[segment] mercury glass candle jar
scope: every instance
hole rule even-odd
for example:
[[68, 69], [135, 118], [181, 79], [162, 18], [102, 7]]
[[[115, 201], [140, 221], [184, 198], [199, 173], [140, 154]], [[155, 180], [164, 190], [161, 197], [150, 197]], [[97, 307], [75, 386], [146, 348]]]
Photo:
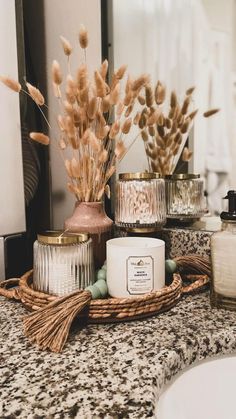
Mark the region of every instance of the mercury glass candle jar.
[[166, 222], [165, 186], [164, 180], [156, 173], [123, 173], [119, 175], [116, 190], [116, 202], [115, 221], [116, 225], [132, 232], [151, 232], [161, 228]]
[[37, 290], [60, 296], [66, 295], [78, 289], [83, 289], [94, 282], [94, 269], [93, 258], [92, 241], [87, 234], [71, 234], [58, 231], [50, 231], [38, 235], [34, 245], [34, 260], [33, 287]]
[[176, 219], [182, 221], [193, 221], [200, 218], [205, 214], [206, 210], [205, 200], [204, 193], [204, 183], [203, 179], [201, 179], [199, 174], [176, 174], [165, 176], [166, 194], [166, 201], [167, 219]]

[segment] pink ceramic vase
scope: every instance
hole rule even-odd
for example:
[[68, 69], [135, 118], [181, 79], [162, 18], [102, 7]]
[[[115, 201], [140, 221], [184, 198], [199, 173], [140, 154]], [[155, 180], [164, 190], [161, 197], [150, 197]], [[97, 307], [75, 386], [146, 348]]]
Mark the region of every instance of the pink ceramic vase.
[[106, 241], [111, 238], [113, 222], [105, 213], [104, 206], [102, 202], [76, 202], [74, 211], [71, 217], [66, 220], [64, 226], [67, 231], [75, 232], [88, 233], [92, 237], [93, 241], [95, 267], [100, 268], [103, 264], [106, 258]]

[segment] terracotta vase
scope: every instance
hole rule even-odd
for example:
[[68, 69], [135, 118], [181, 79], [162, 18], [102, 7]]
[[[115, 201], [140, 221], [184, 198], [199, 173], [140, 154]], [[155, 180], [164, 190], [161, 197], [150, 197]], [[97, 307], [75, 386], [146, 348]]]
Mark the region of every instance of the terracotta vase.
[[74, 232], [88, 233], [93, 239], [94, 260], [96, 268], [100, 268], [103, 264], [106, 258], [106, 241], [112, 237], [112, 231], [113, 221], [105, 214], [104, 206], [102, 202], [76, 202], [73, 214], [70, 218], [66, 219], [64, 225], [65, 229]]

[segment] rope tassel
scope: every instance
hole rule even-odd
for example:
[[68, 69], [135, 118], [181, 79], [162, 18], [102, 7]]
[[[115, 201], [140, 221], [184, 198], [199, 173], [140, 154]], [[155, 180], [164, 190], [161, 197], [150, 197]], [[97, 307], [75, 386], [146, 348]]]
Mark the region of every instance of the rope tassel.
[[196, 255], [187, 255], [185, 256], [181, 256], [174, 258], [174, 262], [175, 261], [177, 265], [178, 271], [182, 271], [193, 272], [193, 273], [206, 275], [211, 278], [211, 263], [209, 258], [204, 257]]
[[77, 291], [71, 294], [61, 298], [59, 298], [50, 303], [45, 307], [41, 308], [27, 316], [23, 320], [24, 332], [31, 342], [35, 343], [42, 349], [48, 349], [54, 352], [61, 352], [67, 340], [71, 325], [76, 316], [89, 306], [92, 297], [90, 291]]

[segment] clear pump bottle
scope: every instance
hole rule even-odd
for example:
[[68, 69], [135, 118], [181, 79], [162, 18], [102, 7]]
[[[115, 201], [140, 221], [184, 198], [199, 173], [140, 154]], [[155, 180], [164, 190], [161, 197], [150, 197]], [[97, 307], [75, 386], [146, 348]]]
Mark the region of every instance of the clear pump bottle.
[[211, 290], [211, 306], [219, 308], [223, 308], [236, 311], [236, 191], [229, 190], [225, 199], [228, 199], [228, 212], [221, 212], [222, 227], [221, 231], [214, 233], [211, 238], [212, 277]]

